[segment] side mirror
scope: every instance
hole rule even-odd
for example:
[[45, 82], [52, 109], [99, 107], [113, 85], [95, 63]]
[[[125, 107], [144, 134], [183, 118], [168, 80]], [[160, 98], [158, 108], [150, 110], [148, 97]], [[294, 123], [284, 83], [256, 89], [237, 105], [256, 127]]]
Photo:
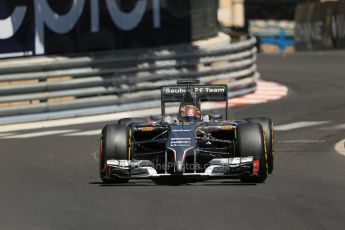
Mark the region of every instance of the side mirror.
[[209, 114], [209, 119], [212, 121], [219, 121], [223, 120], [223, 116], [219, 114], [211, 114], [210, 116]]
[[153, 116], [154, 115], [150, 116], [150, 120], [153, 122], [161, 122], [163, 117], [164, 116], [159, 115]]

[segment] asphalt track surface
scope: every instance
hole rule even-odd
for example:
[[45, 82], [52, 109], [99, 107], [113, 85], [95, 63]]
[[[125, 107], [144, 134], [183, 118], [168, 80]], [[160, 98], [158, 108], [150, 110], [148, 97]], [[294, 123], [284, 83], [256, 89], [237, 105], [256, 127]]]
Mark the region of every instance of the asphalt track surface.
[[[36, 138], [0, 140], [0, 229], [7, 230], [90, 229], [255, 229], [345, 229], [345, 157], [335, 152], [334, 145], [345, 137], [345, 130], [330, 128], [345, 123], [345, 79], [344, 68], [345, 53], [297, 54], [286, 57], [270, 56], [259, 56], [258, 64], [263, 79], [283, 84], [289, 86], [289, 94], [286, 98], [268, 103], [235, 108], [236, 118], [255, 116], [269, 116], [278, 124], [286, 124], [303, 121], [328, 121], [330, 123], [276, 132], [276, 169], [264, 184], [241, 184], [236, 181], [221, 180], [177, 186], [158, 186], [149, 181], [133, 181], [125, 185], [102, 185], [98, 176], [98, 164], [93, 155], [98, 151], [98, 136], [73, 137], [49, 136]], [[103, 123], [63, 127], [60, 129], [102, 129]]]

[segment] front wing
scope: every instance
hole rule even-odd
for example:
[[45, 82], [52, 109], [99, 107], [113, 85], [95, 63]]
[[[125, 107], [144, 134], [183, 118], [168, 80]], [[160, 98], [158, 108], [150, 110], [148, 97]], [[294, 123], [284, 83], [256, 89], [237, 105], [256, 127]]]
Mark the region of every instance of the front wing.
[[237, 157], [235, 158], [217, 158], [210, 161], [208, 166], [203, 173], [197, 172], [177, 174], [171, 173], [157, 173], [153, 163], [149, 161], [145, 160], [108, 160], [107, 162], [106, 173], [107, 177], [112, 178], [117, 177], [117, 178], [140, 179], [153, 179], [175, 177], [191, 178], [209, 179], [230, 178], [235, 179], [240, 177], [243, 175], [257, 175], [259, 165], [258, 167], [257, 161], [252, 157]]

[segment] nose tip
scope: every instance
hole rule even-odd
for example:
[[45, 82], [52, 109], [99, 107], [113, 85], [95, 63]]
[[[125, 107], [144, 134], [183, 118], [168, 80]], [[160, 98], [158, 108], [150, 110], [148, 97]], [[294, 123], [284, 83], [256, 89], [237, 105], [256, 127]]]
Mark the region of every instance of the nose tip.
[[184, 166], [183, 162], [179, 161], [177, 163], [176, 161], [175, 168], [175, 173], [180, 174], [182, 174], [184, 170]]

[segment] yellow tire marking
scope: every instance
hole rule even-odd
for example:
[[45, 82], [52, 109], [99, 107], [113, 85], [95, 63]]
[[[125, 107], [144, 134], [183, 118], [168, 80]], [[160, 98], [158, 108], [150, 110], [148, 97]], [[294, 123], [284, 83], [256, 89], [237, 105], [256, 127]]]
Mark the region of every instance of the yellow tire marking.
[[275, 148], [275, 145], [274, 138], [275, 140], [274, 135], [274, 125], [273, 121], [271, 127], [272, 135], [271, 133], [272, 137], [272, 154], [274, 157], [275, 154], [275, 150], [274, 152]]
[[268, 173], [268, 161], [267, 148], [267, 144], [264, 130], [263, 133], [264, 147], [265, 157], [266, 169], [267, 175]]
[[132, 142], [132, 131], [133, 130], [129, 129], [129, 133], [128, 146], [128, 160], [131, 160], [131, 158], [132, 152], [131, 154], [132, 150], [131, 152]]

